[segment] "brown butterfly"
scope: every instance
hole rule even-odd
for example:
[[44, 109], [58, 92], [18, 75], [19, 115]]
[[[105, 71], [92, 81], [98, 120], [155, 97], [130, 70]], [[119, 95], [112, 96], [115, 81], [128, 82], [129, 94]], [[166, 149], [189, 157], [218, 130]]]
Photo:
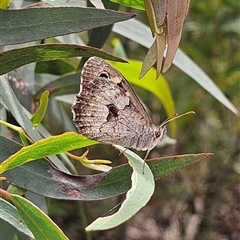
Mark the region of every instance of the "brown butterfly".
[[147, 155], [150, 150], [156, 146], [156, 144], [164, 139], [166, 135], [166, 124], [169, 120], [165, 121], [159, 126], [154, 125], [149, 115], [132, 88], [124, 77], [112, 66], [102, 59], [97, 57], [91, 57], [84, 65], [81, 75], [80, 90], [76, 97], [75, 101], [72, 107], [73, 117], [73, 121], [80, 133], [91, 139], [104, 143], [113, 145], [116, 144], [128, 148], [134, 148], [132, 149], [147, 151]]

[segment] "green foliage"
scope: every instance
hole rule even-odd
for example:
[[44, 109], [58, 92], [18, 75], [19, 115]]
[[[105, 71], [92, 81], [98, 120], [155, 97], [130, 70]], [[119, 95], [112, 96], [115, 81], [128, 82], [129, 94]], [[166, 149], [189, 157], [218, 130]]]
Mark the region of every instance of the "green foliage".
[[[44, 8], [32, 8], [16, 10], [1, 10], [0, 18], [1, 26], [1, 45], [17, 44], [40, 40], [47, 38], [76, 32], [80, 32], [101, 26], [112, 24], [116, 22], [123, 21], [131, 18], [135, 15], [121, 12], [115, 12], [111, 10], [107, 10], [75, 7], [64, 7], [48, 8], [42, 7]], [[27, 33], [28, 38], [25, 37]]]
[[[80, 205], [75, 201], [62, 203], [51, 200], [49, 204], [36, 208], [37, 202], [8, 192], [1, 189], [1, 194], [14, 204], [14, 207], [1, 198], [0, 202], [1, 218], [15, 227], [20, 232], [37, 239], [68, 239], [80, 239], [79, 235], [74, 237], [73, 227], [81, 228], [81, 237], [86, 230], [107, 229], [117, 226], [136, 214], [128, 223], [117, 228], [110, 233], [117, 238], [126, 238], [130, 227], [134, 228], [137, 236], [147, 240], [155, 227], [166, 234], [173, 229], [183, 238], [189, 238], [188, 232], [178, 227], [180, 221], [185, 229], [193, 227], [192, 217], [199, 218], [194, 239], [219, 238], [223, 236], [230, 236], [234, 239], [235, 229], [230, 229], [228, 219], [233, 219], [239, 200], [234, 192], [238, 187], [237, 159], [239, 155], [238, 143], [239, 137], [238, 120], [232, 113], [238, 114], [239, 96], [239, 40], [238, 15], [239, 6], [233, 1], [208, 3], [203, 1], [192, 2], [184, 28], [181, 46], [173, 62], [182, 72], [173, 67], [165, 74], [155, 80], [156, 72], [153, 68], [140, 81], [137, 78], [145, 49], [140, 46], [150, 47], [152, 43], [151, 32], [141, 21], [145, 21], [144, 11], [139, 11], [140, 21], [131, 19], [135, 14], [95, 8], [68, 7], [65, 3], [58, 1], [50, 1], [54, 4], [62, 7], [17, 9], [17, 1], [11, 1], [10, 10], [0, 10], [0, 43], [1, 47], [0, 62], [0, 75], [1, 117], [0, 134], [0, 169], [2, 180], [6, 179], [17, 187], [54, 199], [77, 200], [85, 201]], [[136, 91], [152, 112], [153, 120], [157, 123], [164, 118], [173, 114], [176, 110], [180, 113], [191, 110], [197, 111], [196, 117], [186, 117], [170, 124], [172, 137], [178, 136], [178, 144], [161, 150], [161, 154], [169, 157], [159, 157], [159, 149], [154, 149], [151, 156], [157, 158], [147, 161], [145, 168], [145, 175], [142, 175], [142, 163], [138, 156], [128, 150], [119, 156], [111, 147], [101, 145], [75, 133], [70, 107], [74, 100], [74, 96], [79, 90], [79, 69], [83, 62], [78, 57], [96, 56], [115, 61], [124, 61], [108, 52], [116, 53], [118, 57], [137, 56], [138, 60], [129, 60], [129, 64], [112, 63], [133, 85], [137, 86]], [[90, 160], [102, 157], [115, 160], [111, 171], [95, 174], [89, 169], [79, 169], [79, 164], [71, 161], [63, 152], [92, 145], [89, 155]], [[115, 214], [101, 218], [88, 227], [87, 225], [121, 200], [113, 197], [126, 192], [126, 198], [119, 210]], [[143, 1], [113, 1], [124, 5], [144, 10]], [[204, 161], [185, 170], [184, 167], [211, 156], [205, 153], [177, 155], [183, 153], [210, 152], [216, 153], [209, 161]], [[118, 39], [121, 49], [111, 45], [112, 36], [116, 37], [116, 33], [122, 38]], [[100, 232], [85, 235], [90, 239], [105, 236]], [[119, 164], [124, 155], [128, 156], [131, 167], [127, 164]], [[62, 219], [61, 229], [56, 226], [56, 219]], [[152, 199], [146, 208], [137, 213], [148, 201]], [[105, 41], [104, 50], [92, 47], [100, 47]], [[224, 211], [228, 215], [226, 219], [220, 214]], [[154, 181], [164, 177], [161, 182], [157, 181], [154, 189]], [[48, 208], [49, 213], [44, 213], [40, 208], [44, 209]], [[151, 223], [149, 231], [147, 227], [148, 219]], [[93, 31], [88, 36], [84, 31]], [[159, 100], [165, 111], [159, 107]], [[89, 200], [103, 200], [96, 203]], [[134, 227], [134, 222], [142, 228]], [[160, 239], [158, 233], [154, 239]], [[144, 218], [144, 223], [138, 222]], [[81, 149], [77, 154], [82, 155]]]
[[31, 231], [33, 234], [35, 239], [37, 240], [41, 240], [46, 239], [44, 240], [53, 239], [59, 239], [64, 240], [68, 239], [57, 225], [53, 223], [51, 219], [38, 208], [33, 204], [25, 198], [22, 197], [18, 195], [12, 194], [11, 194], [9, 198], [15, 206]]
[[84, 147], [92, 145], [97, 143], [96, 141], [90, 140], [85, 137], [73, 132], [69, 132], [63, 134], [59, 136], [51, 136], [47, 138], [38, 141], [28, 146], [23, 147], [20, 151], [10, 157], [0, 165], [0, 174], [6, 171], [31, 161], [49, 156], [58, 154], [66, 151], [70, 151], [75, 149]]

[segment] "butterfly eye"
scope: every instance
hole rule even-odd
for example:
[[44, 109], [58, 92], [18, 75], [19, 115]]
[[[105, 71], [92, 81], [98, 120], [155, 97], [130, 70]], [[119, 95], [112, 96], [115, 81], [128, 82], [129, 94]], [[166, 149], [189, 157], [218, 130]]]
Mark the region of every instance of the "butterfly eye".
[[101, 72], [99, 75], [99, 77], [103, 78], [107, 78], [108, 79], [110, 77], [108, 73], [106, 72]]
[[158, 128], [155, 132], [155, 137], [158, 138], [161, 136], [161, 130], [159, 129]]

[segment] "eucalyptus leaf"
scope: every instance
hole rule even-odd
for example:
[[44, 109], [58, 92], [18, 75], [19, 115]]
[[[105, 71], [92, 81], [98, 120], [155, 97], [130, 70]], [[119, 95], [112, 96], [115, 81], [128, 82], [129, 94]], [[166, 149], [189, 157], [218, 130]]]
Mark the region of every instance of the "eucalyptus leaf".
[[140, 71], [139, 77], [140, 79], [153, 67], [157, 60], [156, 41], [157, 40], [155, 40], [149, 49], [146, 55], [142, 64], [141, 73]]
[[96, 141], [90, 140], [84, 137], [79, 134], [73, 132], [69, 132], [61, 135], [47, 137], [49, 138], [42, 139], [28, 146], [23, 147], [17, 152], [4, 161], [0, 165], [0, 173], [4, 173], [3, 172], [19, 166], [28, 162], [39, 159], [49, 156], [58, 154], [63, 152], [72, 150], [83, 147], [89, 146], [97, 143]]
[[46, 240], [53, 239], [66, 240], [68, 239], [57, 225], [43, 212], [37, 207], [29, 201], [26, 199], [18, 195], [12, 194], [11, 193], [10, 198], [10, 199], [13, 203], [26, 223], [29, 228], [32, 232], [36, 240]]
[[13, 10], [0, 10], [0, 20], [1, 24], [0, 29], [0, 45], [8, 45], [17, 44], [34, 41], [56, 36], [64, 35], [72, 33], [85, 31], [94, 28], [111, 24], [129, 19], [135, 16], [135, 14], [129, 13], [119, 12], [111, 10], [91, 8], [69, 7], [48, 7], [46, 8], [33, 8]]
[[179, 46], [183, 28], [183, 26], [188, 10], [189, 4], [189, 0], [185, 0], [180, 2], [178, 1], [172, 0], [168, 0], [167, 3], [167, 33], [168, 45], [165, 59], [162, 71], [165, 72], [169, 69], [175, 56], [177, 50]]
[[[10, 182], [22, 188], [50, 198], [87, 201], [92, 200], [99, 200], [109, 198], [126, 192], [131, 187], [131, 167], [127, 164], [122, 165], [115, 167], [107, 173], [103, 173], [85, 176], [68, 174], [61, 171], [47, 161], [43, 159], [37, 161], [33, 161], [11, 170], [7, 171], [2, 174]], [[176, 156], [172, 156], [161, 158], [151, 159], [147, 161], [148, 165], [153, 173], [155, 180], [162, 178], [176, 171], [194, 163], [212, 156], [212, 153], [201, 153], [199, 154], [189, 154]], [[0, 135], [0, 150], [2, 154], [0, 156], [0, 162], [7, 158], [15, 152], [21, 149], [21, 145]]]
[[86, 228], [86, 231], [104, 230], [112, 228], [117, 226], [121, 224], [127, 220], [135, 214], [144, 206], [145, 206], [150, 199], [154, 192], [155, 186], [154, 177], [148, 165], [146, 163], [144, 167], [144, 173], [143, 170], [143, 166], [144, 162], [139, 156], [128, 150], [120, 146], [114, 146], [118, 149], [123, 152], [124, 155], [128, 158], [129, 164], [133, 169], [133, 172], [131, 178], [132, 185], [131, 189], [127, 192], [126, 197], [119, 210], [115, 213], [109, 216], [103, 217], [98, 218]]
[[2, 75], [4, 76], [0, 76], [0, 86], [1, 88], [0, 95], [3, 101], [6, 105], [8, 109], [19, 124], [32, 140], [36, 141], [42, 138], [41, 136], [35, 128], [34, 130], [32, 123], [28, 117], [25, 110], [21, 104], [19, 102], [11, 87], [7, 78], [7, 75]]
[[96, 48], [85, 46], [81, 46], [73, 44], [42, 44], [6, 51], [0, 54], [0, 74], [3, 74], [15, 69], [26, 64], [33, 62], [43, 61], [47, 61], [57, 59], [74, 57], [83, 56], [87, 57], [94, 56], [98, 56], [106, 59], [127, 62], [124, 60], [116, 57], [102, 50]]

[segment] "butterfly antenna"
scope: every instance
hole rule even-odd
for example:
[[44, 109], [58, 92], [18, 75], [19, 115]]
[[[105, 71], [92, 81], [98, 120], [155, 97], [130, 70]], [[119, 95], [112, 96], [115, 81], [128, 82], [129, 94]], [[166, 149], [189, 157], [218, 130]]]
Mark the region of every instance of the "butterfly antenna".
[[165, 125], [173, 120], [177, 119], [186, 115], [192, 114], [196, 114], [195, 113], [194, 111], [191, 111], [187, 112], [183, 114], [178, 115], [177, 113], [174, 114], [161, 123], [160, 127], [166, 126]]
[[[174, 114], [161, 123], [160, 128], [164, 126], [168, 123], [172, 121], [173, 120], [177, 119], [186, 115], [192, 114], [196, 114], [195, 113], [194, 111], [191, 111], [187, 112], [183, 114], [178, 115], [177, 113]], [[151, 150], [152, 149], [148, 149], [144, 159], [143, 167], [142, 172], [144, 175], [144, 169], [146, 161], [147, 158]]]

